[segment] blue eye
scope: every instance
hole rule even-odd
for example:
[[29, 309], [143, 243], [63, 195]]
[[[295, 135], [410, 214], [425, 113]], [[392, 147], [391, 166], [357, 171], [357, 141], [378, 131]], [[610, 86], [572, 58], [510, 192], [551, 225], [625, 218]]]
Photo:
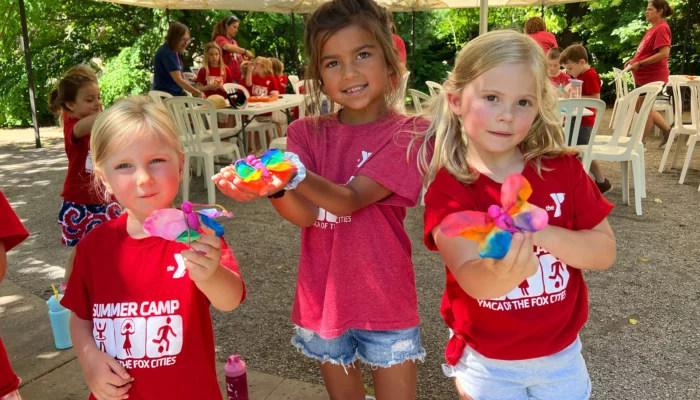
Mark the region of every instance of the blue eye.
[[363, 58], [367, 58], [372, 55], [371, 54], [367, 52], [362, 52], [358, 54], [358, 58], [365, 59]]

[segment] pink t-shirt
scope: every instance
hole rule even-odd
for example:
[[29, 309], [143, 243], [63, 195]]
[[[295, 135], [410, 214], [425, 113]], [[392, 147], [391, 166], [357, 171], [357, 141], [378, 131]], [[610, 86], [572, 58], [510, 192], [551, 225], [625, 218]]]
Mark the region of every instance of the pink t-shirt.
[[367, 176], [394, 192], [389, 197], [346, 216], [337, 216], [320, 209], [317, 221], [313, 226], [302, 229], [300, 262], [292, 318], [294, 324], [313, 331], [325, 339], [340, 336], [348, 329], [391, 330], [405, 329], [417, 326], [419, 322], [411, 243], [403, 224], [407, 207], [415, 206], [421, 189], [421, 176], [416, 164], [416, 151], [420, 143], [415, 143], [407, 160], [407, 149], [413, 132], [427, 130], [427, 121], [413, 119], [393, 111], [380, 119], [368, 124], [353, 126], [339, 123], [337, 114], [321, 119], [317, 132], [312, 118], [297, 120], [288, 127], [288, 151], [296, 153], [306, 168], [335, 183], [343, 185], [359, 175]]

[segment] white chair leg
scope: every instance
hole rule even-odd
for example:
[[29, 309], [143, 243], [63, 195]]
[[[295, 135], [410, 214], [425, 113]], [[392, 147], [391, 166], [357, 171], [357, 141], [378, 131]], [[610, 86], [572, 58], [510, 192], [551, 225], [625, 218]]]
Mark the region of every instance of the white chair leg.
[[183, 193], [182, 198], [183, 196], [183, 201], [188, 201], [189, 195], [189, 188], [190, 172], [191, 174], [190, 167], [190, 157], [186, 155], [184, 159], [183, 174], [183, 182], [182, 180], [183, 187], [182, 191]]
[[643, 172], [639, 158], [633, 157], [631, 161], [634, 182], [635, 196], [635, 209], [636, 215], [641, 216], [642, 214], [642, 207], [641, 203], [642, 197], [642, 191], [638, 189], [642, 188], [642, 182]]
[[629, 204], [629, 161], [620, 161], [621, 173], [621, 180], [622, 200], [624, 204]]
[[[207, 183], [208, 201], [209, 204], [216, 204], [215, 196], [216, 192], [215, 185], [211, 179], [207, 179]], [[214, 175], [214, 162], [213, 157], [206, 157], [205, 164], [205, 174], [210, 177]]]
[[679, 184], [683, 184], [688, 169], [692, 158], [692, 154], [697, 140], [697, 137], [692, 137], [686, 155], [684, 163], [680, 177]]
[[201, 176], [202, 172], [202, 159], [198, 157], [197, 159], [197, 163], [196, 176]]
[[[671, 164], [671, 168], [676, 168], [677, 163], [681, 153], [681, 143], [683, 138], [682, 136], [684, 135], [679, 135], [675, 150], [674, 157]], [[670, 138], [669, 141], [670, 143]]]
[[641, 189], [642, 193], [642, 198], [646, 198], [647, 197], [646, 188], [646, 176], [645, 153], [645, 149], [643, 144], [639, 143], [637, 145], [637, 152], [639, 153], [641, 160], [641, 165], [643, 173], [642, 178], [642, 185]]
[[674, 140], [676, 135], [676, 130], [672, 129], [669, 135], [669, 138], [664, 150], [664, 151], [660, 164], [659, 169], [659, 173], [662, 173], [663, 171]]

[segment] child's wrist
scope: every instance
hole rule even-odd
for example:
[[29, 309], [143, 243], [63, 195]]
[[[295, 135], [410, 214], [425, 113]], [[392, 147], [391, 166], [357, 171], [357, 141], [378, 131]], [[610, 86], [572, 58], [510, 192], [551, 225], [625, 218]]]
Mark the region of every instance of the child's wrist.
[[304, 180], [306, 176], [306, 168], [295, 153], [285, 152], [284, 154], [284, 158], [294, 163], [295, 167], [297, 168], [291, 180], [285, 185], [284, 190], [294, 190], [298, 186], [300, 182]]

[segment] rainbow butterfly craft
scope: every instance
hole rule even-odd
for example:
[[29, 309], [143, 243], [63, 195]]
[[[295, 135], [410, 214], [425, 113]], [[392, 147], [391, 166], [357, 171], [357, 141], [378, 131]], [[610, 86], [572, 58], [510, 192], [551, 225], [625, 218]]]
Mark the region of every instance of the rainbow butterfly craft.
[[[233, 214], [227, 211], [224, 207], [217, 205], [206, 205], [194, 204], [190, 202], [183, 202], [180, 209], [167, 208], [153, 211], [145, 220], [143, 226], [144, 231], [151, 235], [163, 238], [167, 240], [175, 241], [188, 244], [192, 241], [201, 237], [200, 228], [207, 232], [207, 230], [219, 237], [223, 236], [224, 232], [223, 228], [214, 218], [223, 217], [232, 217]], [[195, 211], [193, 206], [205, 206], [210, 207]], [[219, 207], [221, 210], [214, 208], [209, 206]]]
[[535, 232], [544, 229], [548, 223], [548, 215], [546, 211], [527, 202], [532, 193], [532, 187], [525, 177], [519, 174], [514, 174], [507, 177], [501, 186], [501, 205], [491, 205], [486, 213], [478, 211], [465, 211], [454, 213], [446, 217], [440, 225], [442, 233], [450, 237], [461, 236], [467, 239], [479, 242], [479, 257], [484, 258], [502, 259], [509, 250], [513, 233], [524, 231]]
[[249, 155], [244, 159], [237, 160], [233, 165], [236, 174], [245, 182], [252, 182], [260, 180], [269, 181], [273, 175], [280, 173], [284, 174], [297, 169], [293, 163], [284, 159], [283, 154], [279, 149], [271, 149], [266, 152], [258, 159], [253, 155]]

